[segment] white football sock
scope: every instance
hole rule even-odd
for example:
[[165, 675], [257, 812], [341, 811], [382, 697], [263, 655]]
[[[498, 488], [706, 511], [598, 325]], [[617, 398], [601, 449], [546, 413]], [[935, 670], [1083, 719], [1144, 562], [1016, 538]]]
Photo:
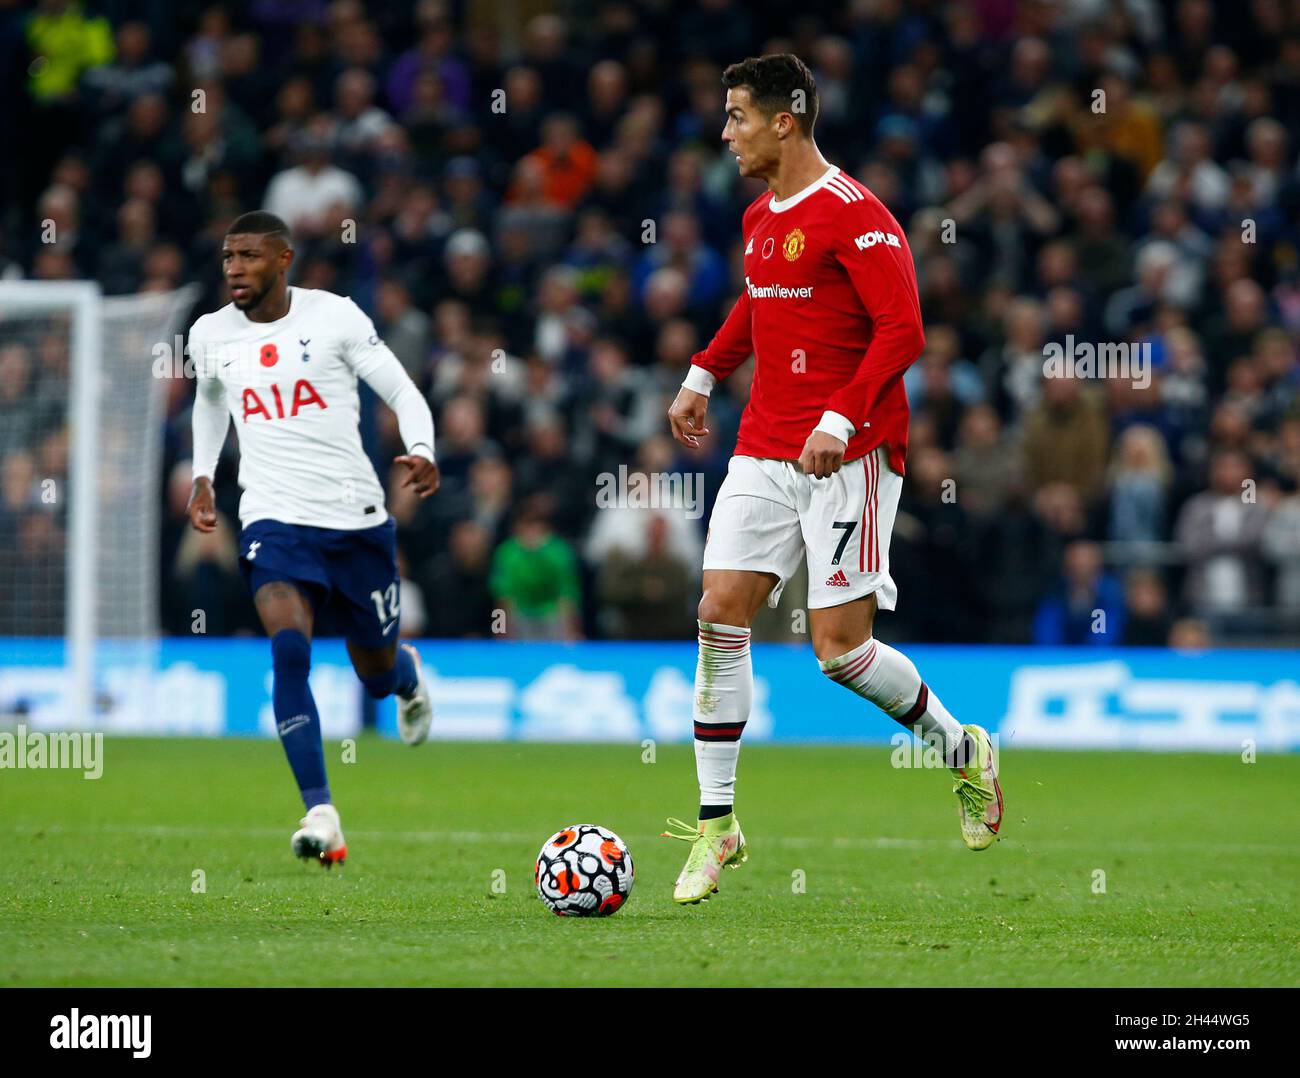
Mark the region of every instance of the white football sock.
[[869, 637], [863, 644], [844, 655], [819, 663], [824, 674], [865, 699], [871, 701], [904, 726], [920, 733], [922, 739], [942, 752], [947, 760], [962, 744], [965, 731], [923, 682], [914, 664], [900, 651]]
[[699, 648], [693, 709], [695, 747], [701, 806], [733, 804], [741, 734], [748, 719], [753, 693], [753, 683], [749, 628], [699, 621]]

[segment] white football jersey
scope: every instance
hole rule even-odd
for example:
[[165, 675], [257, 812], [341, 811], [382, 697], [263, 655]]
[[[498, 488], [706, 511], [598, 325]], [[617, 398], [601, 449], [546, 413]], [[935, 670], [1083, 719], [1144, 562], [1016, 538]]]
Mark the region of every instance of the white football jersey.
[[194, 477], [213, 476], [228, 424], [233, 420], [240, 448], [241, 525], [264, 519], [335, 529], [363, 529], [387, 520], [383, 488], [360, 442], [357, 379], [362, 377], [395, 409], [408, 453], [433, 459], [433, 428], [428, 406], [389, 348], [380, 340], [371, 321], [352, 300], [326, 291], [289, 287], [289, 313], [275, 322], [254, 322], [232, 304], [196, 320], [189, 337], [198, 380], [194, 419]]

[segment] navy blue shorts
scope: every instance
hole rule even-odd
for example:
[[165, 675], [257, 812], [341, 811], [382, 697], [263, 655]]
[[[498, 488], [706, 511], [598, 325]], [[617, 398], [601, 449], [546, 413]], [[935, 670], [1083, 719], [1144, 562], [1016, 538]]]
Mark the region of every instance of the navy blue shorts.
[[253, 596], [267, 582], [288, 581], [307, 594], [328, 635], [329, 629], [361, 648], [377, 651], [397, 641], [399, 628], [399, 575], [396, 559], [396, 524], [391, 517], [385, 523], [363, 530], [341, 530], [260, 520], [243, 529], [240, 539], [240, 568], [246, 584]]

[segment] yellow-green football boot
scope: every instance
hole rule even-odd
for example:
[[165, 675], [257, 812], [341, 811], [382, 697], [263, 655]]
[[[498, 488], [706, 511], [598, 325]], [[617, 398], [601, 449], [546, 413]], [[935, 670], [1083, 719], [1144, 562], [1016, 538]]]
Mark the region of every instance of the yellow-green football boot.
[[970, 850], [985, 850], [997, 840], [1003, 813], [1003, 798], [998, 779], [997, 761], [989, 735], [981, 726], [970, 724], [962, 727], [972, 740], [976, 749], [975, 758], [966, 762], [966, 766], [950, 768], [956, 780], [952, 790], [958, 796], [962, 838]]
[[676, 882], [673, 898], [678, 904], [693, 904], [708, 899], [710, 895], [717, 892], [720, 870], [724, 867], [735, 868], [748, 859], [746, 842], [735, 815], [731, 813], [726, 816], [702, 821], [694, 828], [683, 821], [673, 818], [668, 819], [669, 830], [662, 835], [691, 843], [691, 849], [684, 867]]

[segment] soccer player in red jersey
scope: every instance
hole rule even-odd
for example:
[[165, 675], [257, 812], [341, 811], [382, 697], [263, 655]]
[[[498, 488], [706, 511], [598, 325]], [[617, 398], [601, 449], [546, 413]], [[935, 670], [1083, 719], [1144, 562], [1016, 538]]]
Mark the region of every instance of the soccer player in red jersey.
[[823, 158], [812, 136], [819, 103], [813, 75], [799, 58], [786, 54], [747, 59], [725, 70], [726, 121], [722, 134], [743, 175], [761, 178], [769, 187], [742, 215], [745, 288], [709, 346], [696, 355], [668, 416], [675, 439], [694, 448], [704, 434], [709, 392], [752, 354], [757, 358], [752, 388], [728, 471], [712, 512], [705, 552], [693, 718], [701, 805], [697, 828], [671, 819], [669, 835], [691, 842], [691, 852], [675, 887], [675, 901], [694, 904], [716, 891], [721, 868], [747, 860], [745, 840], [733, 811], [736, 764], [752, 697], [750, 623], [765, 599], [774, 607], [784, 584], [805, 559], [809, 570], [808, 606], [814, 647], [822, 672], [939, 748], [955, 777], [963, 839], [972, 850], [986, 849], [996, 839], [1003, 811], [992, 744], [984, 728], [958, 724], [903, 654], [872, 636], [875, 610], [895, 607], [896, 589], [888, 568], [889, 543], [905, 468], [909, 414], [902, 376], [923, 350], [924, 337], [913, 262], [903, 230], [882, 203], [861, 183]]

